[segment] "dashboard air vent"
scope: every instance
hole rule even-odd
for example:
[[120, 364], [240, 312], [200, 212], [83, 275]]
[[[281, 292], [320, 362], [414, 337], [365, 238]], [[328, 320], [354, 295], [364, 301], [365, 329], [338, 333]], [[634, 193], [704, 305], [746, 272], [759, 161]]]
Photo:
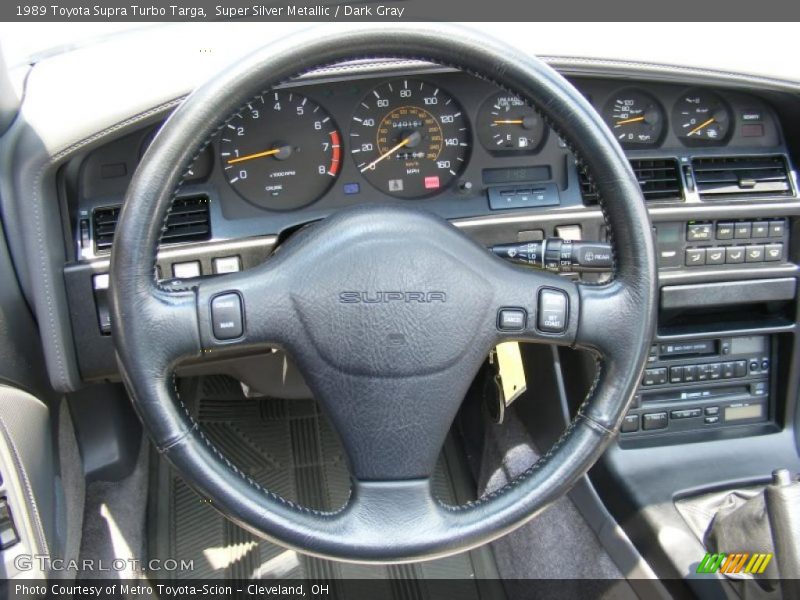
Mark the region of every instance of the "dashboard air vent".
[[[202, 196], [197, 197], [179, 198], [174, 201], [161, 241], [163, 243], [174, 243], [206, 240], [210, 238], [210, 223], [208, 199]], [[111, 250], [112, 243], [121, 207], [96, 208], [93, 213], [93, 233], [96, 252]]]
[[[683, 196], [680, 175], [677, 160], [673, 159], [631, 159], [630, 163], [639, 183], [646, 201], [667, 200], [682, 200]], [[585, 204], [596, 204], [598, 200], [598, 194], [594, 184], [589, 181], [587, 176], [580, 172], [579, 176], [581, 192]]]
[[776, 195], [781, 196], [792, 195], [792, 190], [785, 158], [777, 156], [726, 157], [712, 158], [695, 158], [692, 163], [697, 188], [701, 198], [706, 199], [728, 198], [733, 196], [746, 195], [754, 196], [765, 195]]

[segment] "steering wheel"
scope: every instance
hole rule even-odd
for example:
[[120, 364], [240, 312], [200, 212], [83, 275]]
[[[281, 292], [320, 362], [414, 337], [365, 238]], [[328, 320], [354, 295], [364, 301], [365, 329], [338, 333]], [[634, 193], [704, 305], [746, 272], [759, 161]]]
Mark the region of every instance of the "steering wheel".
[[[111, 296], [114, 341], [123, 378], [152, 442], [188, 483], [237, 524], [276, 543], [317, 556], [354, 561], [400, 562], [439, 557], [481, 545], [520, 526], [561, 496], [594, 464], [616, 433], [641, 377], [653, 331], [656, 290], [656, 268], [649, 220], [639, 186], [622, 150], [585, 98], [554, 70], [532, 57], [464, 28], [416, 24], [342, 31], [322, 27], [260, 49], [194, 91], [167, 120], [144, 157], [132, 181], [119, 220], [112, 257]], [[293, 236], [264, 264], [249, 270], [186, 283], [185, 289], [163, 289], [154, 278], [157, 245], [171, 205], [192, 161], [230, 119], [258, 94], [318, 67], [364, 57], [420, 59], [469, 72], [530, 101], [593, 176], [614, 250], [615, 274], [609, 283], [591, 285], [511, 265], [497, 258], [446, 221], [407, 205], [369, 205], [343, 210]], [[352, 483], [350, 499], [338, 512], [323, 512], [302, 507], [263, 488], [230, 462], [199, 429], [179, 397], [173, 370], [179, 361], [232, 347], [256, 349], [269, 345], [281, 347], [294, 359], [315, 397], [339, 434], [349, 461]], [[573, 420], [550, 452], [508, 485], [464, 506], [445, 506], [432, 495], [430, 480], [440, 449], [469, 386], [493, 346], [511, 340], [587, 348], [597, 356], [597, 377]], [[214, 334], [210, 307], [215, 300], [226, 310], [241, 310], [244, 332], [234, 340], [219, 340]], [[548, 290], [567, 310], [563, 331], [549, 332], [539, 327], [540, 302]], [[498, 311], [505, 307], [523, 308], [528, 315], [523, 331], [509, 332], [498, 329]], [[364, 292], [387, 300], [379, 303], [358, 302]]]

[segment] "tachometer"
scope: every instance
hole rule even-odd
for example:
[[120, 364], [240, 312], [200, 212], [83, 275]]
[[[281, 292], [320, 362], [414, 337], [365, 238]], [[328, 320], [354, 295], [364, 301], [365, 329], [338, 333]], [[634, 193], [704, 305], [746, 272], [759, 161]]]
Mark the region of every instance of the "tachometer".
[[673, 110], [673, 128], [675, 133], [685, 145], [708, 145], [725, 143], [731, 130], [731, 122], [732, 118], [730, 110], [721, 98], [715, 93], [703, 90], [690, 90], [679, 99]]
[[663, 136], [665, 124], [665, 118], [663, 110], [658, 102], [653, 97], [646, 93], [638, 90], [629, 89], [620, 91], [611, 97], [607, 103], [604, 113], [605, 119], [617, 139], [623, 147], [632, 148], [657, 145]]
[[305, 96], [289, 91], [284, 90], [271, 92], [250, 103], [223, 128], [220, 135], [220, 159], [227, 179], [231, 186], [246, 199], [262, 207], [277, 210], [295, 209], [315, 201], [329, 189], [339, 173], [341, 164], [341, 135], [332, 118], [323, 108]]
[[458, 103], [441, 89], [426, 82], [412, 79], [403, 79], [382, 84], [373, 90], [362, 100], [353, 117], [350, 133], [351, 152], [358, 169], [371, 184], [386, 193], [399, 198], [420, 198], [436, 194], [452, 184], [464, 168], [469, 152], [471, 140], [469, 126]]

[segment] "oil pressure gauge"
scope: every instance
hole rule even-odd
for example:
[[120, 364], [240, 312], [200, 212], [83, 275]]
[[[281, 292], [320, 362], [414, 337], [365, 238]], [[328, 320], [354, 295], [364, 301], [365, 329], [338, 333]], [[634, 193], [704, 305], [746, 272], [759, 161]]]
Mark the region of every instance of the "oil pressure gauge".
[[659, 103], [650, 95], [642, 91], [634, 89], [626, 89], [614, 94], [607, 102], [604, 113], [605, 120], [620, 144], [625, 148], [634, 149], [638, 147], [650, 147], [658, 145], [661, 141], [665, 130], [665, 121], [664, 112]]
[[537, 152], [541, 147], [545, 137], [546, 129], [544, 122], [535, 110], [521, 98], [504, 92], [500, 92], [489, 97], [481, 107], [478, 116], [478, 135], [482, 145], [491, 153], [496, 154], [514, 153], [521, 154]]

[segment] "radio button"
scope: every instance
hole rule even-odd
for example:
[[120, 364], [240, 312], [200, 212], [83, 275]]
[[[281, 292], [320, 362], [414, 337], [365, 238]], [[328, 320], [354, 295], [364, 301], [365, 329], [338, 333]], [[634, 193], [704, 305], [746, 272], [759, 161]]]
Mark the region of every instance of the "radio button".
[[747, 361], [743, 360], [739, 360], [734, 363], [734, 377], [745, 377], [747, 374]]
[[683, 367], [678, 366], [670, 367], [669, 374], [669, 379], [670, 383], [679, 383], [683, 381]]
[[709, 375], [709, 380], [719, 380], [722, 376], [722, 365], [719, 363], [713, 363], [705, 366]]
[[639, 430], [639, 416], [635, 414], [629, 414], [624, 417], [621, 427], [621, 432], [626, 433], [635, 432]]
[[642, 415], [643, 421], [643, 425], [642, 429], [646, 431], [650, 430], [654, 430], [667, 428], [668, 424], [667, 412], [660, 412], [658, 413], [650, 413]]
[[697, 377], [697, 367], [693, 365], [683, 366], [683, 378], [684, 382], [694, 382]]
[[726, 362], [722, 364], [722, 379], [729, 379], [734, 377], [735, 368], [735, 364], [732, 362]]
[[667, 368], [656, 368], [654, 369], [646, 369], [642, 385], [644, 386], [648, 386], [665, 384], [667, 381]]
[[711, 407], [706, 407], [704, 410], [705, 415], [710, 416], [718, 415], [719, 413], [719, 407], [717, 406], [713, 406]]
[[700, 408], [693, 408], [691, 409], [687, 409], [675, 410], [671, 411], [670, 416], [673, 419], [677, 419], [694, 418], [699, 417], [703, 414]]
[[716, 416], [706, 416], [704, 419], [705, 424], [709, 425], [710, 424], [715, 424], [719, 422], [719, 416], [714, 415]]

